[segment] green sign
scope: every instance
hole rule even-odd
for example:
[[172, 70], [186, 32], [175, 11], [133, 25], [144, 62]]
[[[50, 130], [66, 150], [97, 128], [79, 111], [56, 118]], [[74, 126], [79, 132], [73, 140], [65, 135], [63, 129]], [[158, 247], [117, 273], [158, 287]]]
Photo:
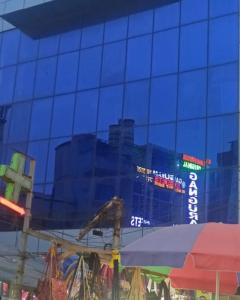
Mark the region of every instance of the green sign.
[[191, 162], [185, 161], [183, 161], [183, 163], [182, 167], [190, 170], [196, 171], [200, 171], [204, 169], [205, 168], [201, 166]]

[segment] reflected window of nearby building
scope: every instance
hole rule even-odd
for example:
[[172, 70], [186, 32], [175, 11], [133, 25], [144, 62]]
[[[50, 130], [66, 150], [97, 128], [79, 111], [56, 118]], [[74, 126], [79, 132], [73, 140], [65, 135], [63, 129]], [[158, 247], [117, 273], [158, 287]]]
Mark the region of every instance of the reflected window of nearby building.
[[122, 83], [124, 79], [125, 64], [126, 52], [126, 42], [125, 41], [121, 42], [113, 43], [105, 45], [103, 55], [102, 77], [102, 84], [104, 85]]
[[147, 11], [146, 11], [131, 15], [130, 14], [129, 21], [129, 30], [128, 34], [130, 37], [133, 36], [144, 34], [146, 34], [152, 32], [153, 26], [153, 11], [151, 10]]
[[237, 12], [239, 8], [238, 0], [218, 1], [220, 0], [209, 0], [210, 12], [210, 16], [213, 17], [228, 14], [235, 12]]
[[179, 2], [175, 2], [177, 3], [167, 4], [169, 5], [164, 5], [160, 7], [155, 10], [155, 22], [154, 27], [155, 31], [157, 31], [170, 28], [173, 27], [175, 27], [179, 25], [179, 13], [180, 7]]
[[76, 104], [74, 120], [74, 133], [84, 133], [95, 132], [96, 130], [97, 111], [98, 105], [98, 90], [92, 90], [90, 91], [82, 92], [77, 95], [77, 99]]
[[50, 127], [52, 108], [52, 98], [48, 98], [48, 99], [39, 100], [33, 102], [31, 119], [30, 132], [30, 138], [31, 140], [48, 138], [50, 134]]
[[151, 89], [150, 112], [150, 123], [158, 123], [172, 121], [176, 120], [176, 113], [177, 91], [177, 76], [166, 76], [155, 79], [152, 79]]
[[157, 125], [151, 126], [149, 128], [149, 143], [153, 145], [157, 149], [163, 148], [167, 151], [175, 151], [175, 137], [176, 127], [176, 123], [170, 123], [168, 124]]
[[200, 117], [204, 117], [206, 114], [207, 80], [207, 74], [206, 70], [201, 70], [199, 71], [187, 72], [180, 74], [179, 83], [179, 100], [178, 109], [179, 119], [186, 119], [191, 118], [189, 119]]
[[189, 23], [200, 20], [207, 19], [208, 15], [208, 0], [184, 0], [180, 3], [182, 4], [181, 11], [181, 21], [184, 25], [184, 23]]
[[14, 66], [10, 67], [8, 67], [0, 69], [0, 103], [3, 104], [7, 103], [11, 103], [13, 99], [14, 86], [15, 80], [16, 67]]
[[177, 72], [178, 66], [178, 42], [179, 38], [178, 33], [179, 33], [178, 29], [172, 29], [174, 30], [169, 30], [158, 33], [154, 35], [153, 54], [153, 59], [152, 72], [154, 76], [162, 75], [164, 74]]
[[82, 36], [81, 47], [84, 48], [93, 46], [101, 44], [103, 41], [104, 24], [100, 24], [89, 27], [87, 27], [83, 28], [82, 32]]
[[60, 36], [58, 35], [52, 35], [54, 36], [47, 37], [40, 39], [39, 52], [39, 57], [44, 57], [56, 55], [58, 51], [59, 43]]
[[72, 133], [73, 123], [73, 115], [74, 107], [75, 95], [73, 94], [69, 94], [67, 95], [59, 96], [54, 98], [54, 102], [53, 113], [52, 121], [51, 136], [54, 137], [67, 136], [71, 134]]
[[2, 33], [2, 41], [1, 48], [0, 61], [0, 65], [1, 67], [4, 66], [15, 64], [17, 63], [18, 55], [18, 51], [20, 36], [20, 32], [17, 30], [11, 30]]
[[135, 125], [139, 125], [146, 124], [148, 121], [149, 98], [149, 81], [138, 81], [140, 82], [131, 83], [127, 84], [125, 94], [124, 108], [124, 112], [123, 115], [125, 119], [133, 119], [135, 123]]
[[238, 16], [233, 15], [215, 19], [210, 21], [209, 34], [209, 64], [219, 64], [224, 63], [229, 61], [233, 61], [238, 59]]
[[59, 50], [61, 53], [66, 52], [74, 51], [79, 49], [80, 47], [81, 34], [81, 30], [79, 29], [80, 30], [76, 30], [65, 32], [67, 33], [62, 33], [60, 39], [60, 48]]
[[180, 57], [180, 69], [183, 70], [198, 68], [206, 66], [207, 62], [207, 22], [203, 22], [182, 27], [181, 34]]
[[127, 80], [132, 80], [141, 79], [149, 76], [150, 74], [151, 51], [151, 47], [152, 39], [151, 34], [146, 36], [131, 39], [130, 38], [128, 42], [127, 59]]
[[20, 43], [19, 54], [19, 61], [23, 62], [32, 60], [36, 59], [38, 54], [38, 50], [39, 40], [35, 40], [31, 38], [23, 33], [21, 33]]
[[120, 40], [126, 38], [127, 34], [128, 22], [128, 18], [126, 17], [124, 17], [122, 18], [110, 21], [105, 23], [105, 32], [104, 36], [105, 42], [110, 42]]
[[208, 96], [208, 114], [211, 115], [221, 114], [228, 113], [236, 112], [238, 107], [238, 64], [230, 64], [228, 65], [222, 66], [209, 69], [209, 73]]

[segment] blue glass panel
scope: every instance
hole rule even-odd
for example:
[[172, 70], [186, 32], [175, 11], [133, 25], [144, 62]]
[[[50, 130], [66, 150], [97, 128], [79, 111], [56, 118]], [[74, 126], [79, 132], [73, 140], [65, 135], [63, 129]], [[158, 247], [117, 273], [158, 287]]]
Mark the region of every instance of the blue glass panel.
[[28, 150], [28, 155], [29, 155], [35, 159], [37, 163], [35, 172], [34, 181], [36, 183], [41, 183], [45, 181], [46, 169], [47, 161], [48, 145], [48, 141], [40, 141], [38, 142], [33, 142], [29, 143]]
[[44, 59], [38, 61], [36, 77], [35, 92], [35, 96], [38, 97], [45, 97], [53, 94], [55, 82], [56, 64], [57, 60], [55, 56], [51, 58]]
[[9, 142], [13, 142], [26, 141], [28, 137], [31, 108], [31, 103], [29, 102], [24, 102], [26, 103], [16, 104], [12, 107], [11, 116], [11, 121], [9, 127]]
[[122, 113], [123, 90], [123, 86], [116, 86], [112, 87], [101, 89], [100, 94], [99, 110], [98, 115], [98, 130], [108, 130], [110, 125], [115, 124], [117, 124], [118, 120], [121, 119]]
[[170, 73], [176, 72], [178, 68], [178, 40], [179, 38], [178, 33], [178, 29], [173, 29], [175, 30], [170, 30], [162, 32], [159, 33], [154, 35], [153, 56], [153, 65], [152, 67], [153, 71], [152, 71], [154, 76]]
[[151, 44], [152, 40], [151, 35], [146, 36], [132, 39], [130, 39], [128, 43], [127, 64], [127, 80], [132, 80], [144, 78], [149, 76], [150, 71], [151, 53]]
[[76, 105], [74, 121], [74, 133], [85, 133], [92, 132], [96, 131], [97, 112], [98, 102], [98, 91], [96, 90], [90, 90], [92, 91], [83, 92], [78, 94]]
[[130, 16], [129, 21], [129, 31], [128, 35], [130, 36], [134, 36], [148, 33], [152, 32], [153, 26], [153, 11], [151, 10], [147, 11], [146, 11], [135, 14]]
[[33, 60], [37, 58], [38, 50], [39, 40], [34, 40], [23, 33], [21, 33], [20, 45], [19, 54], [19, 59], [20, 61], [24, 61]]
[[31, 99], [33, 96], [33, 87], [34, 83], [35, 67], [36, 66], [35, 62], [32, 62], [28, 63], [19, 65], [17, 71], [17, 75], [15, 91], [15, 100], [18, 101]]
[[52, 36], [40, 39], [39, 52], [39, 57], [43, 57], [50, 56], [57, 54], [58, 49], [59, 45], [59, 39], [60, 39], [59, 35], [55, 35], [57, 36]]
[[74, 91], [76, 89], [77, 77], [78, 66], [79, 54], [78, 52], [73, 52], [75, 53], [70, 53], [62, 55], [59, 56], [57, 68], [56, 90], [56, 93], [65, 93]]
[[181, 22], [184, 23], [189, 23], [200, 20], [209, 18], [208, 17], [208, 0], [182, 0], [181, 15]]
[[149, 81], [140, 81], [138, 82], [132, 83], [127, 85], [126, 88], [124, 106], [124, 118], [133, 119], [136, 125], [142, 124], [146, 124], [148, 119], [149, 89]]
[[226, 113], [236, 112], [238, 105], [237, 106], [238, 100], [238, 65], [234, 64], [230, 65], [227, 65], [219, 67], [212, 68], [209, 70], [208, 99], [208, 114], [211, 115]]
[[207, 23], [203, 22], [205, 23], [200, 23], [183, 27], [181, 33], [181, 47], [180, 52], [181, 50], [180, 61], [180, 69], [183, 70], [197, 68], [201, 67], [206, 66], [207, 62]]
[[229, 0], [225, 1], [213, 0], [209, 0], [210, 10], [210, 16], [213, 17], [230, 13], [237, 12], [239, 8], [238, 5], [238, 0]]
[[54, 137], [67, 136], [71, 134], [72, 133], [73, 123], [73, 117], [74, 105], [75, 95], [73, 94], [67, 94], [69, 95], [59, 96], [54, 98], [54, 105], [52, 123], [51, 136]]
[[128, 20], [129, 19], [125, 17], [123, 18], [122, 18], [106, 22], [105, 27], [105, 31], [104, 36], [105, 42], [117, 41], [118, 40], [126, 38], [127, 34]]
[[86, 49], [88, 50], [82, 50], [81, 53], [79, 68], [79, 72], [78, 87], [80, 89], [86, 89], [96, 87], [99, 85], [100, 76], [101, 58], [101, 53], [102, 51], [100, 47], [95, 47], [97, 48]]
[[32, 111], [31, 121], [30, 130], [30, 138], [31, 140], [48, 138], [50, 133], [50, 127], [52, 108], [52, 100], [53, 99], [49, 98], [47, 99], [39, 100], [33, 102]]
[[89, 47], [100, 44], [103, 42], [103, 34], [104, 28], [103, 24], [93, 26], [84, 28], [82, 31], [82, 36], [81, 47], [84, 48]]
[[4, 66], [14, 64], [18, 63], [17, 62], [18, 55], [18, 51], [20, 36], [20, 32], [17, 30], [10, 30], [12, 31], [7, 31], [3, 33], [2, 34], [2, 41], [0, 57], [0, 66]]
[[177, 76], [168, 76], [152, 80], [151, 94], [150, 107], [150, 123], [156, 123], [170, 121], [174, 121], [176, 118], [176, 114], [177, 92]]
[[70, 31], [62, 34], [60, 40], [60, 52], [67, 52], [76, 50], [80, 48], [81, 30], [73, 30], [75, 31]]
[[177, 146], [176, 150], [178, 153], [182, 153], [190, 155], [200, 159], [205, 159], [205, 155], [206, 137], [206, 121], [205, 119], [195, 120], [179, 122], [177, 128]]
[[179, 2], [178, 2], [167, 5], [165, 5], [155, 10], [155, 25], [154, 27], [155, 31], [158, 31], [163, 29], [167, 29], [173, 27], [175, 27], [179, 25], [179, 13], [180, 7]]
[[176, 124], [174, 123], [168, 123], [170, 124], [166, 124], [151, 126], [149, 128], [149, 143], [153, 145], [153, 147], [160, 147], [165, 149], [165, 151], [174, 151], [175, 149], [175, 138]]
[[206, 90], [207, 84], [207, 75], [205, 70], [183, 73], [180, 75], [179, 84], [179, 103], [178, 108], [179, 118], [182, 119], [201, 117], [204, 117], [206, 114], [206, 98], [207, 94]]
[[114, 84], [122, 82], [124, 78], [125, 63], [126, 51], [126, 42], [124, 41], [122, 42], [114, 43], [106, 45], [105, 44], [103, 56], [102, 78], [102, 84]]
[[210, 21], [210, 31], [209, 36], [210, 34], [209, 40], [210, 38], [209, 47], [209, 60], [210, 64], [217, 64], [224, 63], [229, 61], [238, 60], [238, 16], [227, 16]]
[[1, 104], [5, 103], [9, 103], [12, 102], [13, 94], [15, 79], [16, 67], [8, 67], [0, 70], [0, 102]]
[[211, 168], [220, 167], [226, 167], [230, 165], [238, 165], [238, 143], [237, 145], [238, 130], [237, 115], [228, 115], [224, 116], [209, 118], [208, 123], [207, 148], [207, 158], [211, 160], [212, 162], [210, 166]]

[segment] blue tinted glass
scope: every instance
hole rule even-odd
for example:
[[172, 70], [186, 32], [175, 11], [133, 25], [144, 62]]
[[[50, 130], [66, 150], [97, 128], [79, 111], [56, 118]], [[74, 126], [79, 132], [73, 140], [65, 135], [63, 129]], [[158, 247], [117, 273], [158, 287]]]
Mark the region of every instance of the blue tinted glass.
[[176, 118], [176, 113], [177, 91], [177, 76], [168, 76], [152, 80], [151, 94], [150, 107], [150, 123], [156, 123], [168, 121], [174, 121]]
[[176, 151], [179, 153], [182, 153], [199, 158], [200, 159], [204, 159], [205, 157], [206, 134], [206, 122], [203, 118], [203, 120], [199, 120], [187, 121], [179, 122], [177, 128], [177, 147]]
[[127, 64], [127, 80], [131, 80], [144, 78], [149, 76], [150, 71], [151, 51], [151, 43], [152, 39], [150, 35], [138, 38], [130, 39], [128, 43]]
[[52, 58], [43, 59], [38, 61], [36, 77], [35, 92], [35, 96], [38, 97], [43, 97], [48, 96], [53, 94], [55, 81], [56, 65], [56, 57], [52, 57]]
[[12, 107], [11, 116], [11, 121], [9, 127], [9, 142], [13, 142], [26, 141], [28, 137], [29, 126], [31, 109], [31, 103], [27, 102], [27, 103], [20, 104], [16, 104]]
[[209, 166], [213, 168], [218, 167], [223, 167], [235, 164], [237, 164], [238, 159], [237, 158], [238, 149], [237, 142], [238, 127], [237, 120], [237, 115], [227, 115], [229, 116], [224, 116], [212, 118], [209, 118], [208, 123], [207, 148], [207, 158], [212, 160], [212, 164]]
[[106, 45], [105, 44], [103, 56], [102, 77], [102, 84], [113, 84], [118, 83], [123, 81], [124, 77], [125, 62], [126, 46], [126, 42], [124, 41], [122, 42], [114, 43]]
[[147, 11], [135, 14], [130, 16], [129, 21], [129, 36], [133, 36], [137, 35], [144, 34], [152, 32], [153, 20], [153, 12], [154, 11], [150, 10], [148, 11]]
[[59, 96], [54, 98], [54, 105], [53, 114], [52, 125], [51, 136], [55, 137], [62, 136], [67, 136], [71, 134], [72, 133], [73, 121], [73, 115], [74, 105], [75, 95], [73, 94], [67, 94], [69, 95]]
[[117, 124], [118, 120], [121, 119], [122, 113], [123, 88], [122, 86], [121, 86], [116, 86], [112, 87], [101, 89], [100, 94], [99, 110], [98, 115], [98, 130], [108, 130], [110, 125], [115, 124]]
[[223, 63], [234, 60], [238, 58], [238, 16], [227, 16], [210, 21], [210, 31], [209, 36], [210, 34], [209, 53], [209, 60], [210, 64], [216, 64]]
[[238, 66], [234, 64], [232, 65], [227, 65], [219, 67], [212, 68], [209, 70], [208, 99], [208, 114], [211, 115], [218, 114], [235, 112], [237, 111], [238, 93]]
[[153, 58], [153, 75], [155, 76], [163, 74], [176, 72], [178, 67], [178, 38], [179, 40], [178, 33], [178, 29], [173, 29], [175, 30], [170, 30], [162, 32], [159, 33], [154, 35]]
[[92, 46], [100, 44], [103, 42], [103, 32], [104, 28], [103, 24], [93, 26], [84, 28], [82, 31], [82, 36], [81, 47], [83, 48]]
[[209, 0], [210, 8], [210, 16], [213, 17], [230, 13], [237, 12], [238, 10], [238, 0], [229, 0], [225, 1], [213, 0]]
[[39, 42], [38, 40], [34, 40], [23, 33], [21, 35], [20, 43], [19, 56], [19, 60], [21, 61], [25, 61], [32, 60], [36, 59], [38, 52], [38, 48]]
[[76, 50], [80, 48], [81, 30], [73, 30], [75, 31], [70, 31], [62, 34], [60, 40], [60, 52], [65, 52], [72, 51]]
[[4, 66], [8, 65], [15, 64], [17, 63], [18, 53], [19, 42], [20, 36], [20, 32], [16, 30], [10, 30], [12, 31], [7, 31], [2, 34], [2, 41], [0, 58], [1, 58], [0, 62], [0, 66]]
[[109, 42], [118, 40], [126, 38], [127, 32], [128, 22], [128, 18], [124, 18], [126, 17], [106, 22], [105, 27], [105, 32], [104, 36], [105, 42]]
[[178, 1], [177, 3], [173, 3], [168, 5], [164, 5], [161, 7], [155, 10], [155, 25], [154, 27], [156, 31], [173, 27], [178, 26], [179, 22], [179, 8], [180, 6]]
[[94, 90], [90, 91], [84, 92], [78, 94], [75, 112], [74, 129], [74, 133], [85, 133], [92, 132], [96, 131], [97, 110], [98, 104], [98, 91]]
[[71, 92], [75, 90], [76, 88], [77, 76], [78, 66], [78, 62], [79, 56], [78, 52], [73, 52], [75, 53], [70, 53], [62, 55], [59, 56], [57, 70], [56, 89], [56, 93], [62, 93]]
[[47, 156], [48, 150], [48, 141], [43, 141], [39, 142], [35, 142], [29, 143], [28, 150], [28, 155], [29, 155], [35, 159], [37, 163], [36, 164], [36, 168], [35, 172], [34, 181], [36, 183], [41, 183], [45, 181]]
[[203, 22], [205, 23], [200, 23], [184, 27], [182, 27], [181, 36], [181, 42], [180, 69], [183, 70], [197, 68], [205, 66], [207, 62], [207, 23]]
[[7, 103], [12, 102], [15, 79], [16, 67], [8, 67], [0, 70], [0, 103]]
[[32, 112], [30, 128], [30, 138], [31, 140], [48, 138], [50, 133], [50, 126], [52, 107], [52, 100], [53, 99], [49, 98], [48, 99], [38, 100], [39, 101], [34, 101], [32, 108]]
[[175, 137], [176, 125], [175, 123], [171, 123], [169, 124], [165, 124], [154, 126], [150, 126], [149, 129], [149, 143], [155, 145], [153, 146], [164, 148], [168, 151], [170, 150], [173, 151], [175, 150]]
[[178, 108], [179, 118], [182, 119], [190, 118], [201, 117], [205, 116], [206, 112], [206, 97], [207, 75], [205, 70], [200, 70], [202, 71], [198, 71], [183, 73], [180, 75], [179, 84], [179, 103]]
[[40, 39], [39, 52], [39, 57], [43, 57], [50, 56], [57, 54], [58, 49], [59, 45], [59, 35], [55, 35], [57, 36], [52, 36]]
[[35, 62], [31, 62], [31, 63], [22, 64], [18, 66], [17, 73], [16, 85], [15, 90], [15, 99], [18, 101], [30, 99], [33, 97], [33, 88], [34, 82], [35, 66], [36, 66]]
[[201, 20], [203, 19], [207, 19], [208, 15], [208, 0], [184, 0], [182, 1], [181, 14], [181, 22], [184, 23], [189, 23], [195, 21]]
[[[148, 131], [148, 127], [146, 126], [142, 126], [140, 127], [135, 127], [134, 130], [134, 144], [137, 145], [142, 146], [146, 146], [147, 142]], [[145, 156], [144, 154], [144, 158], [145, 160]]]
[[82, 50], [81, 53], [79, 68], [79, 72], [78, 87], [80, 89], [86, 89], [95, 87], [99, 85], [100, 76], [101, 58], [101, 53], [102, 51], [100, 47], [95, 47], [97, 48], [93, 48], [86, 50]]
[[126, 88], [124, 106], [124, 118], [133, 119], [135, 123], [135, 125], [143, 124], [147, 123], [148, 118], [148, 114], [149, 92], [149, 81], [139, 81], [141, 82], [132, 83], [127, 85]]

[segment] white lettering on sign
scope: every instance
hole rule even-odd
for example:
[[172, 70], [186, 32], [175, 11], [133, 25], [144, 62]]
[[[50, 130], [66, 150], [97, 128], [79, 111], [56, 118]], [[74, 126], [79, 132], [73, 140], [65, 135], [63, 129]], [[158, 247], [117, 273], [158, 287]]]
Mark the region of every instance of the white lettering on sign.
[[191, 172], [189, 176], [190, 182], [188, 192], [189, 197], [188, 200], [188, 215], [190, 222], [190, 224], [197, 224], [199, 219], [198, 210], [198, 190], [197, 183], [198, 177], [196, 173]]
[[142, 227], [144, 225], [150, 225], [150, 221], [148, 221], [141, 217], [133, 216], [131, 217], [131, 221], [130, 223], [132, 227]]

